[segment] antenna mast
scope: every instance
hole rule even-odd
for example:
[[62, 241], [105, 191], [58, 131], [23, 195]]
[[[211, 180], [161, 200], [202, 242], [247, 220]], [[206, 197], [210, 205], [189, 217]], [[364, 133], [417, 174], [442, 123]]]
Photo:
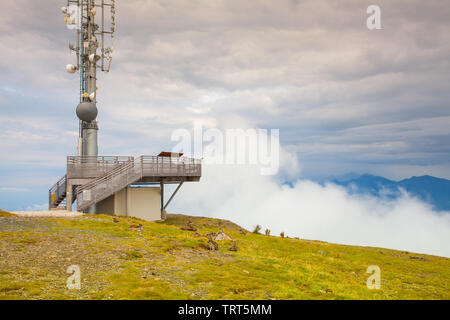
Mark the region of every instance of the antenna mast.
[[[98, 156], [98, 142], [97, 138], [98, 128], [97, 116], [98, 112], [97, 105], [97, 68], [104, 72], [109, 72], [111, 67], [114, 35], [116, 27], [115, 19], [116, 0], [67, 0], [67, 6], [60, 9], [64, 15], [64, 22], [68, 29], [76, 30], [77, 34], [77, 39], [76, 46], [69, 42], [69, 49], [76, 54], [76, 65], [68, 64], [66, 67], [67, 72], [72, 74], [79, 71], [80, 75], [79, 104], [76, 111], [79, 120], [78, 156], [87, 157], [94, 157]], [[105, 42], [108, 37], [110, 40], [110, 46], [106, 47]], [[89, 212], [94, 213], [95, 207]], [[99, 23], [96, 23], [96, 18], [98, 18]]]

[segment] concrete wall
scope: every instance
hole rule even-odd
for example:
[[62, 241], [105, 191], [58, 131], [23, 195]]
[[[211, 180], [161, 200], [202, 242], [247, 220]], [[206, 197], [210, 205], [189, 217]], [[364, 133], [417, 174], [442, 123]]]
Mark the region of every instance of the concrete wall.
[[127, 189], [129, 188], [125, 188], [115, 193], [114, 202], [114, 211], [115, 215], [122, 216], [126, 216], [127, 214]]
[[129, 186], [128, 191], [129, 195], [128, 200], [128, 208], [127, 215], [149, 221], [161, 220], [160, 199], [160, 188], [152, 187], [138, 187], [130, 188]]
[[100, 214], [111, 214], [111, 215], [115, 213], [115, 199], [114, 195], [111, 196], [98, 203], [97, 204], [97, 212]]
[[161, 220], [160, 201], [160, 193], [161, 191], [159, 187], [127, 187], [107, 198], [97, 204], [98, 213], [105, 214], [114, 214], [118, 216], [129, 216], [138, 218], [149, 221]]

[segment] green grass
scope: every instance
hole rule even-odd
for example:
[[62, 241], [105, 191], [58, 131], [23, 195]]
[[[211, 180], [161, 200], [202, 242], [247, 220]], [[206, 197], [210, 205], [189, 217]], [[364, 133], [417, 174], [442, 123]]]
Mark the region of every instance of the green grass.
[[0, 217], [9, 217], [14, 216], [12, 213], [4, 211], [0, 209]]
[[[378, 248], [338, 245], [324, 242], [275, 237], [247, 232], [231, 222], [223, 220], [172, 215], [164, 222], [147, 222], [133, 218], [117, 217], [121, 222], [113, 223], [113, 217], [105, 215], [87, 215], [79, 218], [69, 219], [41, 219], [38, 225], [12, 231], [0, 231], [0, 253], [11, 258], [0, 260], [0, 299], [7, 299], [450, 299], [450, 259], [439, 257]], [[208, 251], [206, 234], [221, 229], [237, 241], [238, 252], [227, 251], [233, 241], [221, 241], [219, 251]], [[82, 290], [68, 290], [65, 285], [67, 279], [66, 268], [73, 264], [79, 265], [82, 273]], [[369, 265], [378, 265], [381, 270], [381, 290], [369, 290], [365, 284], [369, 275], [365, 272]], [[191, 219], [201, 235], [179, 229]], [[14, 224], [15, 217], [1, 214], [1, 218]], [[142, 230], [130, 228], [134, 224], [143, 224]]]

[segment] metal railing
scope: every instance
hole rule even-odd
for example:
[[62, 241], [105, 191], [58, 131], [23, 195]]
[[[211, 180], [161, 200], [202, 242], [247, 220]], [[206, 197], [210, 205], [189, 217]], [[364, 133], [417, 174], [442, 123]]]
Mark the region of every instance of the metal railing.
[[113, 169], [100, 176], [92, 181], [77, 188], [77, 210], [83, 210], [90, 206], [103, 200], [127, 186], [140, 180], [145, 177], [201, 177], [201, 161], [196, 159], [150, 156], [140, 156], [133, 161], [123, 162]]
[[81, 186], [76, 189], [77, 197], [77, 210], [83, 210], [94, 204], [103, 200], [132, 183], [142, 178], [142, 169], [136, 167], [136, 162], [127, 162], [129, 163], [124, 163], [118, 167], [108, 172], [102, 176], [86, 184]]
[[146, 177], [174, 176], [186, 177], [189, 176], [201, 176], [201, 160], [189, 158], [161, 157], [157, 156], [142, 156], [137, 159], [142, 163], [143, 176]]
[[57, 208], [65, 198], [66, 194], [67, 175], [65, 175], [52, 186], [49, 191], [49, 211], [53, 208]]
[[69, 179], [74, 178], [82, 179], [91, 178], [97, 178], [114, 169], [125, 163], [133, 162], [134, 158], [130, 156], [81, 156], [83, 157], [75, 156], [68, 156], [67, 159], [67, 175]]

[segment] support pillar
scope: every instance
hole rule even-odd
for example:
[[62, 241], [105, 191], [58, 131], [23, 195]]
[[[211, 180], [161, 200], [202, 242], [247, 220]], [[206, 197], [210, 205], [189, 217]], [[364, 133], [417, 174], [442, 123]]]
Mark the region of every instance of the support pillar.
[[[98, 125], [96, 120], [89, 122], [84, 122], [84, 120], [82, 124], [83, 146], [83, 156], [87, 156], [89, 161], [96, 162], [98, 154], [98, 143], [97, 139], [98, 133]], [[86, 209], [86, 213], [92, 214], [96, 214], [97, 212], [96, 204], [93, 204]]]
[[166, 218], [166, 213], [164, 205], [164, 182], [162, 181], [160, 182], [160, 186], [161, 204], [161, 220], [165, 220]]
[[125, 188], [126, 196], [125, 195], [126, 203], [126, 216], [130, 216], [131, 212], [131, 190], [130, 186], [128, 186]]
[[67, 180], [66, 185], [66, 210], [70, 212], [72, 211], [73, 193], [73, 188], [72, 184], [70, 184]]

